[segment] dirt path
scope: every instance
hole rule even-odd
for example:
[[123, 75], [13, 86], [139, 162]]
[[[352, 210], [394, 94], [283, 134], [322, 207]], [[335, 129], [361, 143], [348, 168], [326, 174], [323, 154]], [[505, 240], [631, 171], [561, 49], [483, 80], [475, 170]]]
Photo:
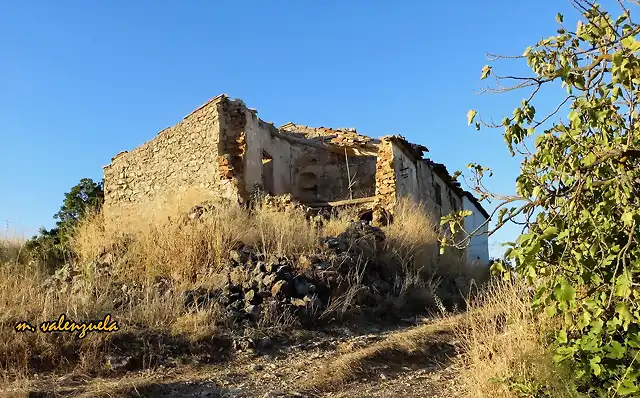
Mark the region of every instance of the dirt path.
[[306, 342], [284, 346], [261, 352], [250, 350], [238, 353], [229, 361], [212, 365], [181, 365], [125, 374], [114, 378], [87, 378], [68, 376], [50, 380], [31, 381], [21, 388], [14, 386], [15, 392], [5, 390], [5, 396], [54, 397], [80, 396], [85, 397], [213, 397], [217, 398], [284, 397], [463, 397], [457, 381], [460, 367], [459, 352], [449, 323], [441, 325], [437, 323], [395, 328], [391, 330], [360, 334], [348, 332], [318, 333]]

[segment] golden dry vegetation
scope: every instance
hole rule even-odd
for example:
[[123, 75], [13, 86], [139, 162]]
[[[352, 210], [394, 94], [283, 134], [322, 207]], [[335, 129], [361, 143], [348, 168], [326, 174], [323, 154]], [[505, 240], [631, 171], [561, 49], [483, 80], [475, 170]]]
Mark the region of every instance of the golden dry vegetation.
[[[202, 286], [213, 288], [223, 285], [225, 280], [220, 266], [228, 257], [230, 250], [242, 243], [269, 255], [293, 258], [316, 253], [321, 239], [341, 233], [357, 215], [353, 210], [345, 210], [320, 223], [311, 222], [302, 210], [293, 206], [282, 209], [263, 204], [248, 210], [234, 206], [217, 207], [196, 223], [184, 222], [184, 209], [177, 205], [172, 213], [157, 212], [148, 217], [128, 216], [124, 222], [106, 223], [102, 214], [90, 215], [76, 228], [71, 244], [74, 254], [69, 267], [60, 268], [54, 277], [37, 262], [30, 261], [19, 252], [24, 240], [5, 237], [0, 244], [0, 376], [3, 383], [28, 383], [34, 374], [74, 374], [89, 377], [108, 374], [112, 354], [137, 351], [137, 368], [153, 369], [163, 355], [194, 354], [226, 347], [223, 336], [228, 336], [232, 326], [223, 309], [215, 304], [194, 309], [185, 308], [183, 291]], [[474, 397], [523, 397], [507, 387], [509, 380], [525, 381], [535, 387], [543, 386], [549, 397], [568, 397], [563, 373], [551, 362], [551, 350], [544, 337], [550, 327], [531, 313], [528, 291], [521, 284], [509, 282], [483, 284], [487, 271], [466, 266], [455, 252], [437, 256], [437, 229], [421, 207], [403, 202], [396, 213], [394, 223], [383, 228], [386, 237], [384, 246], [374, 254], [398, 275], [393, 296], [379, 298], [378, 311], [394, 311], [420, 303], [416, 311], [429, 310], [433, 317], [429, 323], [394, 333], [380, 342], [364, 348], [344, 351], [302, 381], [308, 392], [338, 389], [365, 373], [372, 363], [445, 360], [453, 347], [463, 351], [459, 388]], [[73, 319], [102, 319], [107, 312], [119, 321], [121, 329], [118, 333], [92, 334], [81, 340], [70, 334], [16, 332], [12, 329], [17, 321], [38, 322], [55, 319], [62, 313]], [[253, 327], [265, 334], [285, 334], [298, 326], [291, 314], [271, 314]], [[362, 285], [355, 272], [349, 288], [333, 301], [319, 318], [345, 314]], [[467, 292], [450, 292], [442, 282], [446, 278], [466, 280]], [[463, 312], [454, 296], [470, 297], [470, 292], [475, 292], [467, 311]], [[109, 273], [105, 274], [96, 264], [106, 255], [111, 256]], [[158, 280], [171, 280], [172, 289], [167, 292], [157, 288]], [[220, 351], [218, 360], [228, 360], [227, 353]]]

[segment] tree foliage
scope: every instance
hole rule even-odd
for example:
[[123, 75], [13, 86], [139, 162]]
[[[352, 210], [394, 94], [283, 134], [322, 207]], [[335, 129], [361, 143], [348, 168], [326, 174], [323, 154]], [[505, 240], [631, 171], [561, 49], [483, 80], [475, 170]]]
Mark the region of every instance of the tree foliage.
[[[515, 196], [499, 196], [488, 191], [482, 182], [487, 169], [475, 164], [470, 165], [472, 175], [469, 183], [481, 197], [498, 200], [496, 211], [497, 229], [511, 221], [523, 224], [523, 232], [507, 251], [507, 257], [514, 261], [516, 273], [525, 277], [535, 289], [535, 309], [558, 319], [561, 326], [555, 338], [557, 348], [555, 360], [573, 365], [583, 393], [591, 395], [640, 395], [640, 248], [638, 241], [640, 233], [640, 57], [639, 24], [632, 20], [631, 11], [638, 3], [618, 1], [620, 15], [613, 15], [597, 4], [586, 0], [570, 0], [580, 17], [575, 29], [564, 25], [564, 17], [559, 13], [557, 34], [540, 41], [518, 57], [489, 56], [492, 61], [516, 58], [526, 61], [532, 73], [529, 77], [496, 75], [496, 67], [486, 66], [481, 73], [481, 79], [494, 77], [497, 85], [484, 91], [495, 92], [527, 90], [526, 96], [515, 110], [499, 123], [485, 122], [475, 110], [468, 113], [468, 122], [477, 128], [490, 127], [503, 129], [504, 140], [512, 156], [519, 153], [523, 158]], [[540, 114], [534, 105], [543, 89], [558, 84], [567, 92], [548, 113]]]
[[72, 230], [81, 218], [89, 211], [96, 211], [100, 209], [104, 200], [103, 182], [96, 183], [92, 179], [86, 178], [82, 178], [79, 183], [72, 188], [69, 192], [65, 193], [65, 197], [62, 205], [59, 211], [54, 215], [54, 219], [57, 219], [56, 225], [59, 230], [65, 235]]
[[53, 216], [56, 221], [56, 227], [49, 230], [41, 228], [38, 234], [25, 243], [25, 250], [30, 256], [50, 269], [55, 268], [66, 261], [72, 254], [69, 249], [69, 239], [77, 223], [88, 213], [94, 211], [99, 211], [104, 200], [103, 182], [96, 183], [92, 179], [84, 178], [66, 194], [61, 209]]

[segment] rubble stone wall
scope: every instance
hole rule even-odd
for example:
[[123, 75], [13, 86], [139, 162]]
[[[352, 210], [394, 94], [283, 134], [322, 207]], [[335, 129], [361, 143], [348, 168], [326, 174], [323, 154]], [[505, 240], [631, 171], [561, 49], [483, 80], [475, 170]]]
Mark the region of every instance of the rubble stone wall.
[[375, 183], [375, 193], [378, 198], [376, 202], [376, 206], [391, 210], [396, 205], [396, 189], [397, 191], [396, 167], [394, 155], [393, 144], [389, 137], [385, 137], [380, 140], [378, 148], [378, 153], [376, 166]]
[[104, 207], [106, 215], [114, 215], [119, 211], [140, 211], [149, 203], [159, 203], [170, 198], [178, 198], [188, 191], [198, 190], [202, 194], [209, 194], [213, 197], [222, 197], [233, 198], [237, 196], [237, 190], [228, 178], [221, 180], [219, 169], [225, 158], [220, 149], [220, 127], [228, 127], [228, 121], [220, 117], [220, 104], [227, 101], [226, 97], [217, 97], [184, 118], [181, 122], [162, 131], [153, 139], [131, 151], [122, 153], [113, 158], [111, 164], [104, 167], [105, 200]]
[[[163, 203], [157, 199], [184, 196], [187, 191], [198, 191], [196, 201], [225, 198], [242, 202], [248, 199], [250, 193], [258, 186], [275, 195], [290, 193], [294, 199], [308, 203], [377, 196], [375, 207], [393, 210], [399, 197], [407, 197], [422, 202], [435, 218], [462, 208], [462, 200], [438, 175], [426, 161], [417, 159], [405, 142], [393, 137], [384, 137], [377, 141], [361, 135], [350, 129], [336, 130], [287, 124], [280, 130], [258, 118], [256, 111], [248, 109], [241, 100], [230, 100], [224, 95], [215, 98], [188, 115], [179, 123], [160, 132], [154, 139], [131, 151], [118, 154], [104, 170], [105, 194], [105, 214], [118, 210], [145, 209], [148, 203]], [[325, 140], [333, 149], [307, 145], [300, 138]], [[336, 150], [336, 146], [367, 149], [359, 152], [351, 151], [348, 157]], [[299, 139], [288, 139], [282, 134], [291, 134]], [[440, 201], [435, 198], [439, 185]], [[351, 193], [349, 175], [353, 183]], [[370, 155], [377, 150], [377, 156]]]
[[213, 188], [230, 186], [230, 191], [236, 193], [238, 201], [242, 202], [247, 200], [249, 190], [246, 189], [245, 177], [246, 169], [247, 135], [246, 131], [248, 110], [241, 100], [230, 100], [225, 97], [218, 104], [219, 131], [218, 150], [218, 170], [220, 174], [219, 178], [217, 182], [217, 187], [213, 186]]

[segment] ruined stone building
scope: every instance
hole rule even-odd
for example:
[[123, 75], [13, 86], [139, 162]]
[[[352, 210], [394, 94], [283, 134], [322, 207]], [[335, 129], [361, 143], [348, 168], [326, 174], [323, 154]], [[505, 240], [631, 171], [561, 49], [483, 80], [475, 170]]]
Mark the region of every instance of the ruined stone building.
[[[408, 197], [423, 204], [436, 220], [453, 210], [470, 209], [474, 215], [465, 219], [465, 229], [472, 232], [490, 217], [476, 199], [451, 178], [445, 166], [424, 158], [425, 147], [410, 143], [400, 136], [387, 136], [376, 139], [359, 134], [353, 129], [316, 128], [290, 123], [279, 128], [258, 118], [255, 110], [247, 108], [241, 100], [231, 100], [224, 94], [212, 99], [188, 115], [179, 123], [162, 131], [153, 139], [129, 152], [121, 152], [104, 168], [105, 212], [107, 216], [119, 210], [135, 210], [154, 200], [195, 190], [202, 196], [219, 197], [245, 202], [257, 187], [273, 195], [289, 193], [293, 198], [310, 206], [336, 206], [356, 203], [391, 212], [399, 197]], [[486, 224], [471, 241], [467, 254], [470, 261], [489, 263]]]

